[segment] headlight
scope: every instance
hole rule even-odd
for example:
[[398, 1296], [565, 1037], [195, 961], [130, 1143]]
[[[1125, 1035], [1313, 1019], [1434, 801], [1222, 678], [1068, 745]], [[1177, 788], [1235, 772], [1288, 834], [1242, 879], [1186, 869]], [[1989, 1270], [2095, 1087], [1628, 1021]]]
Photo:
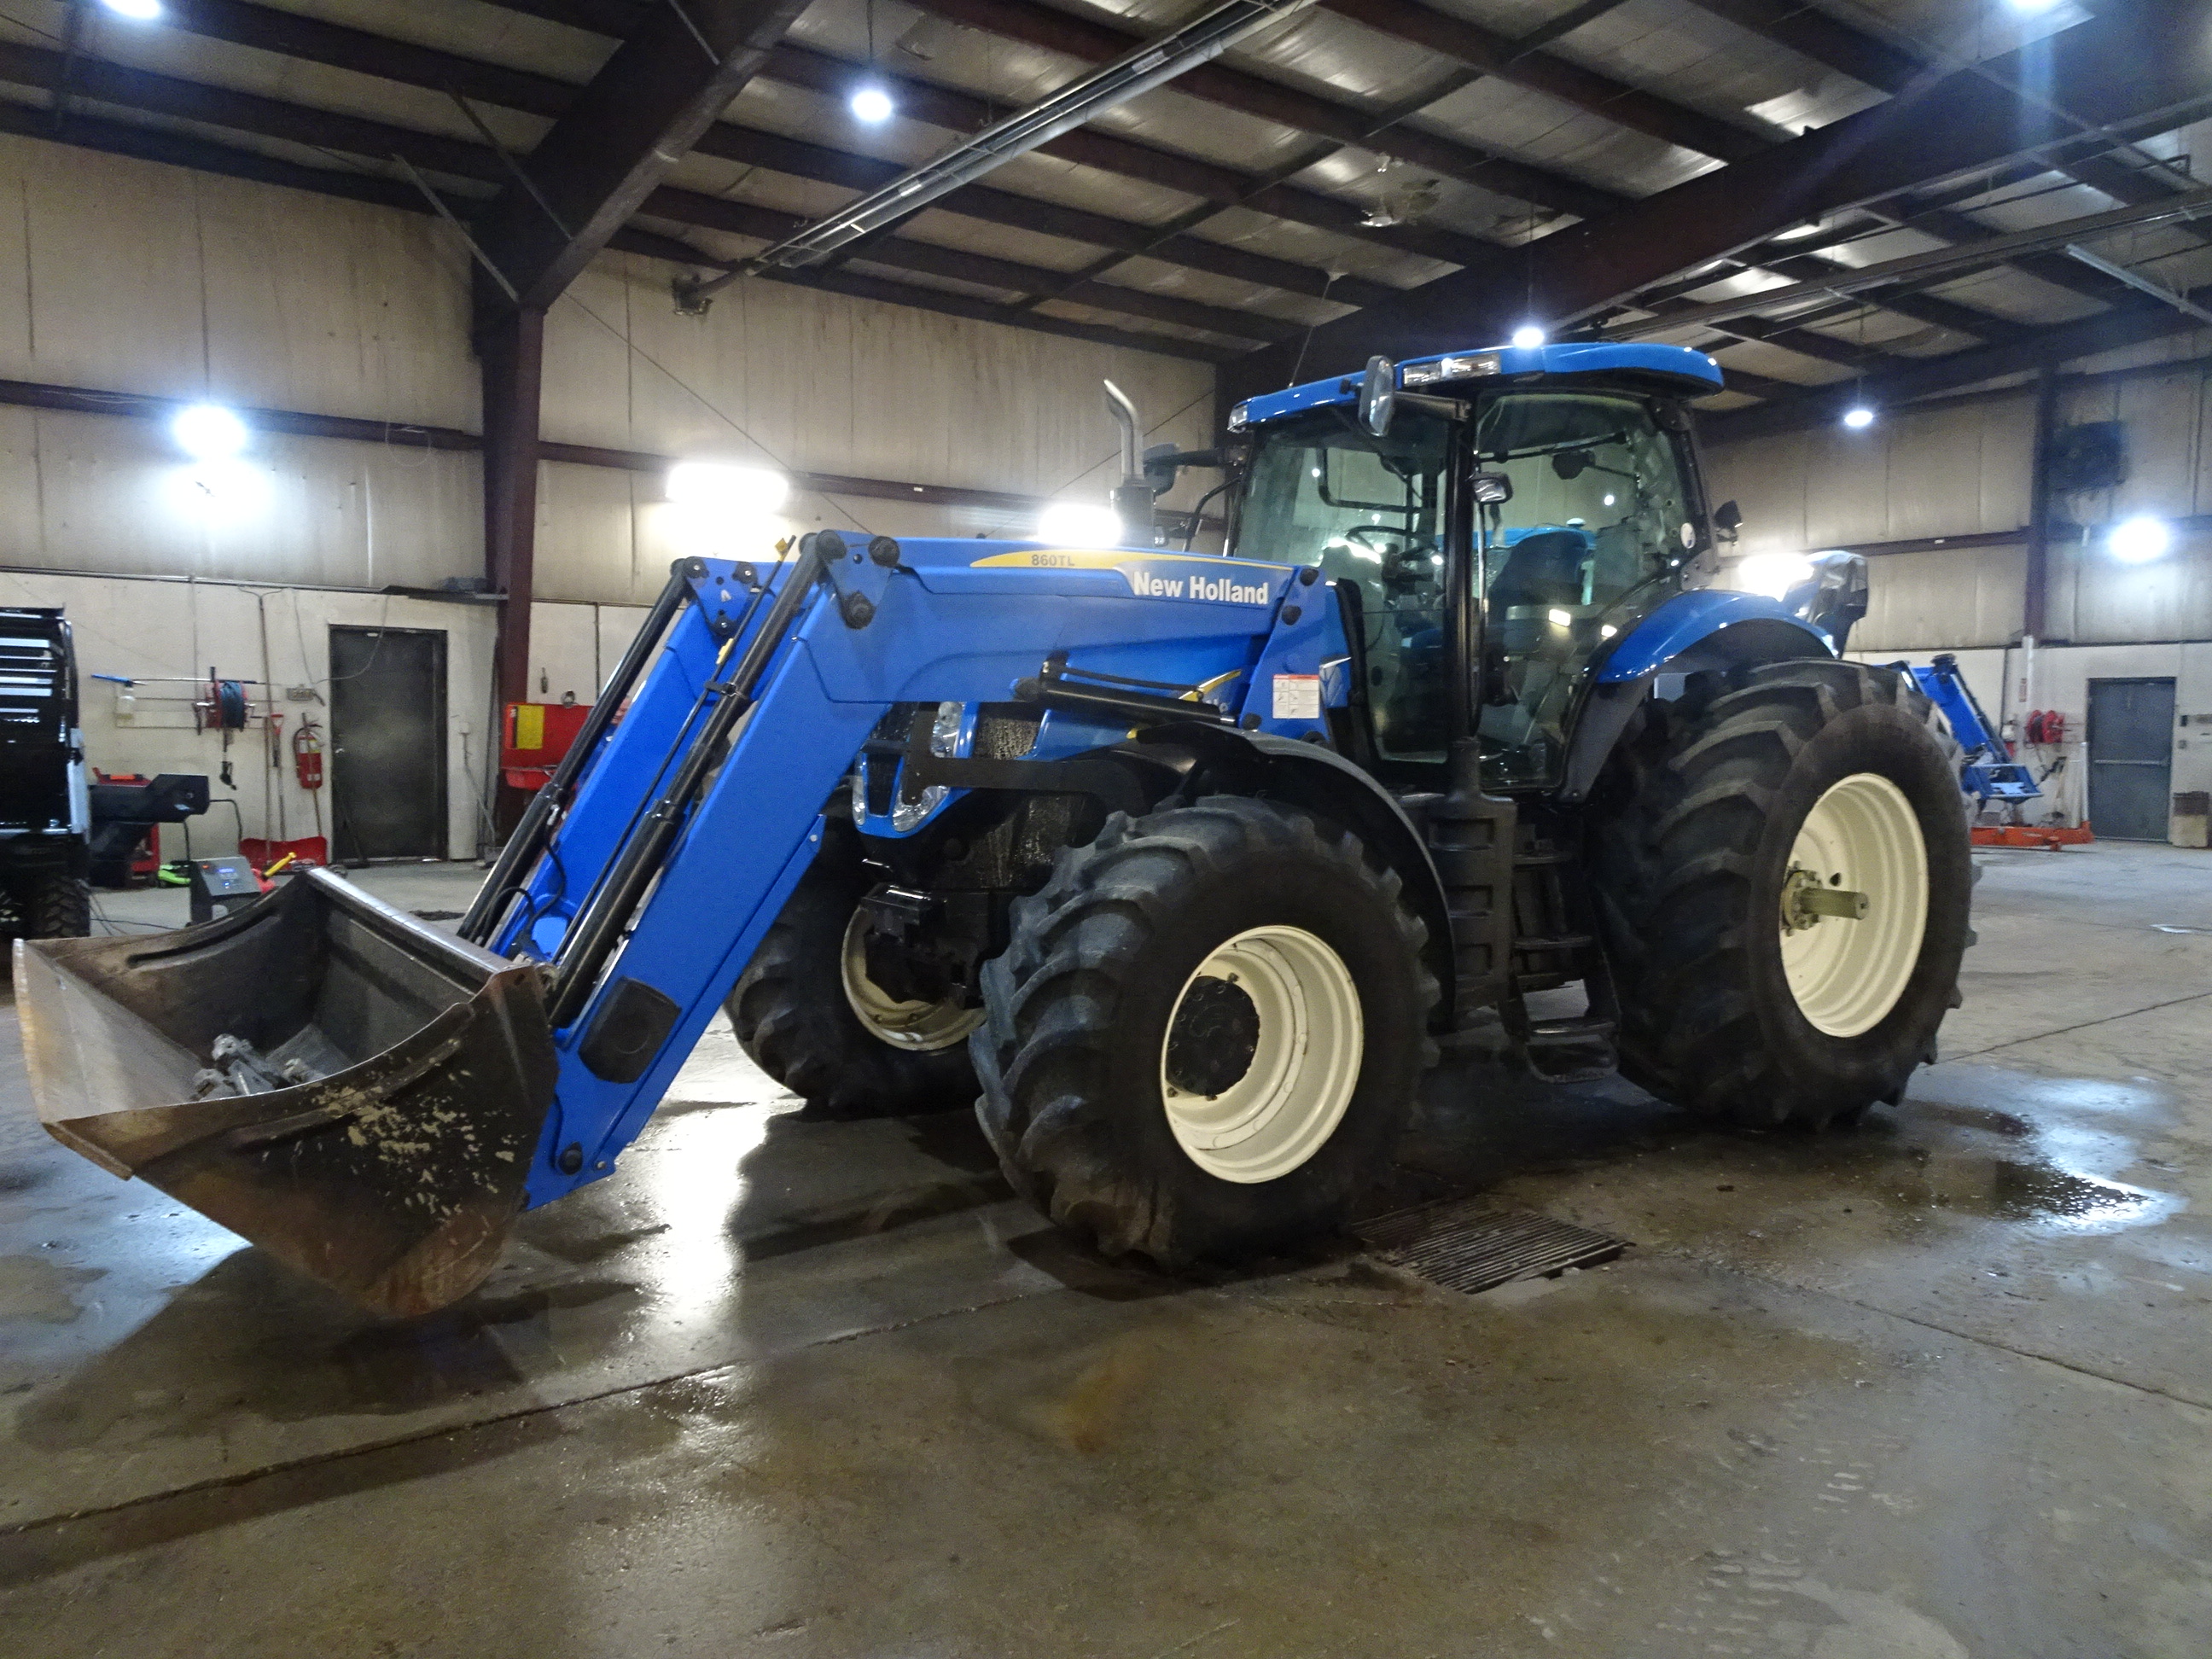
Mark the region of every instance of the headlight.
[[1249, 402], [1243, 402], [1234, 406], [1227, 417], [1227, 429], [1232, 433], [1244, 430], [1249, 422]]
[[949, 792], [945, 786], [933, 785], [924, 788], [918, 799], [909, 803], [902, 799], [895, 802], [890, 816], [894, 830], [902, 833], [910, 831], [917, 827], [944, 803]]
[[964, 705], [956, 702], [943, 702], [938, 705], [932, 729], [930, 748], [932, 754], [939, 757], [953, 757], [957, 753]]

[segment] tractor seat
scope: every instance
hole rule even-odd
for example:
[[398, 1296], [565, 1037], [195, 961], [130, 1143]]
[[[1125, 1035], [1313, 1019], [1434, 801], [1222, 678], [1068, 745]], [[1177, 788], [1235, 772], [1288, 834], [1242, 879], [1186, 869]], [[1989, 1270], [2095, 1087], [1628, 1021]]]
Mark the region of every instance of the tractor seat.
[[1580, 533], [1565, 529], [1530, 534], [1512, 547], [1489, 589], [1488, 597], [1494, 611], [1524, 606], [1576, 605], [1583, 602], [1583, 566], [1590, 554], [1589, 542]]

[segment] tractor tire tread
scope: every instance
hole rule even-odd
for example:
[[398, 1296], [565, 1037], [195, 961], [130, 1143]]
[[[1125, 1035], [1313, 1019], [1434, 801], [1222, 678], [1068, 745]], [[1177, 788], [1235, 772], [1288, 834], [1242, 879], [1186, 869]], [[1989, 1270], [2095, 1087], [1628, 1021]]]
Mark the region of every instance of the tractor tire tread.
[[[1750, 924], [1753, 854], [1781, 779], [1806, 745], [1838, 717], [1872, 702], [1901, 708], [1928, 731], [1955, 769], [1960, 750], [1933, 705], [1896, 671], [1834, 659], [1778, 662], [1693, 675], [1681, 700], [1649, 706], [1614, 752], [1608, 808], [1592, 814], [1589, 848], [1600, 922], [1620, 994], [1620, 1069], [1632, 1082], [1696, 1114], [1749, 1128], [1817, 1127], [1856, 1120], [1869, 1102], [1841, 1101], [1787, 1074], [1761, 1029], [1749, 993], [1744, 932]], [[1877, 1097], [1900, 1097], [1910, 1066], [1882, 1084]], [[1954, 1006], [1960, 995], [1954, 981], [1945, 999]]]
[[1205, 880], [1295, 863], [1361, 892], [1390, 922], [1413, 970], [1419, 1068], [1433, 1065], [1438, 1050], [1425, 1034], [1439, 987], [1421, 958], [1427, 930], [1402, 899], [1398, 873], [1372, 860], [1358, 838], [1304, 812], [1243, 797], [1211, 797], [1136, 819], [1115, 811], [1091, 844], [1064, 849], [1043, 887], [1014, 904], [1010, 946], [982, 970], [988, 1019], [970, 1041], [981, 1091], [978, 1118], [1016, 1189], [1054, 1221], [1109, 1256], [1139, 1255], [1173, 1271], [1212, 1252], [1193, 1249], [1168, 1181], [1152, 1178], [1116, 1152], [1109, 1116], [1121, 1107], [1103, 1081], [1108, 1062], [1126, 1039], [1116, 1032], [1117, 1012], [1128, 977], [1177, 896]]

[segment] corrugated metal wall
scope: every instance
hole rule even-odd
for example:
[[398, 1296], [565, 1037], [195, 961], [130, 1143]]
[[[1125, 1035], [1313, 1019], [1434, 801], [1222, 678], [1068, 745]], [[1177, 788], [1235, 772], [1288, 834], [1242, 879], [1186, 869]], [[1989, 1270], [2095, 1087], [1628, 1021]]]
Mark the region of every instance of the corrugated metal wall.
[[[483, 572], [478, 459], [407, 446], [258, 434], [240, 466], [216, 475], [185, 463], [164, 430], [143, 419], [0, 409], [0, 603], [63, 605], [77, 623], [84, 671], [137, 677], [224, 675], [312, 684], [324, 680], [331, 623], [434, 628], [448, 634], [452, 850], [471, 854], [490, 754], [490, 606], [389, 598], [374, 590]], [[0, 378], [479, 430], [477, 368], [468, 344], [468, 258], [449, 229], [427, 217], [0, 135]], [[701, 320], [676, 315], [661, 264], [610, 255], [550, 315], [544, 423], [549, 439], [684, 456], [767, 460], [795, 469], [1103, 501], [1116, 447], [1097, 382], [1109, 374], [1139, 399], [1163, 441], [1200, 444], [1211, 428], [1212, 367], [775, 285], [738, 284]], [[592, 696], [678, 554], [764, 548], [780, 531], [830, 524], [907, 535], [1003, 529], [1003, 517], [877, 500], [794, 497], [785, 520], [749, 527], [743, 548], [684, 545], [651, 475], [550, 463], [544, 470], [530, 684], [549, 698]], [[93, 763], [111, 770], [219, 771], [220, 738], [192, 732], [184, 705], [117, 722], [111, 691], [88, 682], [86, 729]], [[303, 831], [309, 799], [264, 770], [243, 739], [232, 748], [246, 834]], [[201, 821], [197, 846], [228, 845], [228, 811]]]
[[1706, 457], [1715, 499], [1736, 498], [1744, 514], [1744, 551], [1800, 550], [1839, 545], [2017, 529], [2027, 522], [2032, 470], [2033, 397], [1891, 416], [1861, 433], [1827, 426], [1711, 448]]
[[[1707, 456], [1716, 497], [1738, 499], [1745, 516], [1745, 554], [2021, 531], [2029, 518], [2034, 399], [2027, 392], [1888, 417], [1861, 434], [1831, 427], [1713, 447]], [[2093, 527], [2088, 544], [2061, 538], [2051, 548], [2046, 633], [2084, 645], [2212, 638], [2212, 525], [2183, 522], [2212, 512], [2212, 425], [2206, 419], [2208, 379], [2200, 367], [2087, 381], [2067, 389], [2060, 399], [2062, 423], [2118, 420], [2125, 425], [2130, 477], [2118, 489], [2069, 498], [2063, 508]], [[2003, 646], [2022, 629], [2023, 542], [1883, 556], [1871, 563], [1872, 606], [1858, 639], [1870, 649], [1914, 650]], [[2141, 513], [2178, 522], [2174, 553], [2151, 564], [2125, 564], [2105, 550], [2102, 528]]]
[[[0, 135], [0, 378], [478, 429], [477, 370], [468, 346], [468, 258], [450, 230], [427, 217]], [[1110, 375], [1137, 398], [1161, 441], [1200, 444], [1211, 428], [1212, 367], [773, 284], [738, 284], [702, 319], [676, 314], [664, 264], [607, 255], [549, 315], [544, 426], [549, 439], [663, 453], [761, 460], [805, 471], [1103, 500], [1115, 442], [1097, 383]], [[368, 587], [419, 584], [482, 571], [477, 459], [391, 444], [259, 438], [231, 492], [214, 502], [161, 431], [142, 421], [0, 408], [0, 564]], [[680, 545], [661, 511], [655, 477], [549, 464], [541, 510], [540, 592], [550, 599], [619, 605], [656, 591]], [[801, 497], [758, 538], [823, 523], [902, 533], [974, 533], [1003, 519], [872, 500]]]

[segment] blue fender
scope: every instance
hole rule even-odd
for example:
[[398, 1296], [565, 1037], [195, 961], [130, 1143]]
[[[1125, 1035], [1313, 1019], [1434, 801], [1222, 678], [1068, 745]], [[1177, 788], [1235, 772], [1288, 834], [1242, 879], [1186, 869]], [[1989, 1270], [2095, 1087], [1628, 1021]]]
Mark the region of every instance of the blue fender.
[[1828, 637], [1777, 600], [1765, 595], [1728, 590], [1700, 589], [1677, 594], [1632, 629], [1609, 655], [1598, 674], [1600, 684], [1617, 684], [1663, 672], [1685, 672], [1737, 663], [1836, 654]]
[[1773, 598], [1730, 590], [1703, 589], [1680, 593], [1665, 603], [1624, 636], [1600, 665], [1570, 740], [1558, 798], [1565, 805], [1584, 800], [1631, 718], [1662, 672], [1683, 673], [1759, 662], [1835, 656], [1830, 639]]

